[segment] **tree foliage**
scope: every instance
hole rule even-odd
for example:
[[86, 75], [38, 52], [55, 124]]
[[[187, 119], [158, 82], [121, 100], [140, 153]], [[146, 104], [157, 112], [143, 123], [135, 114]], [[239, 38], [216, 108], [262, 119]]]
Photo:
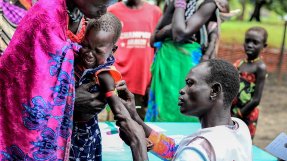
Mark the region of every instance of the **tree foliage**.
[[283, 16], [287, 14], [287, 0], [269, 0], [269, 2], [267, 4], [267, 8], [274, 11], [281, 16]]

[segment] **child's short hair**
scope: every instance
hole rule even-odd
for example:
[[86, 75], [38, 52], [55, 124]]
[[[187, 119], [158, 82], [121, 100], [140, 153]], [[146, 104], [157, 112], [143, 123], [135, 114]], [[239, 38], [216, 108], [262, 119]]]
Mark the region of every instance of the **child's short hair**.
[[95, 29], [97, 31], [104, 30], [102, 31], [108, 32], [112, 32], [114, 34], [114, 38], [113, 43], [116, 43], [118, 39], [119, 38], [121, 33], [122, 27], [120, 20], [114, 15], [110, 13], [107, 13], [103, 15], [98, 19], [93, 19], [88, 22], [87, 30], [86, 31], [86, 35], [91, 29], [91, 28]]
[[252, 27], [247, 30], [246, 33], [250, 32], [251, 31], [261, 32], [259, 33], [263, 34], [263, 39], [264, 37], [263, 41], [266, 45], [268, 37], [268, 34], [265, 28], [256, 26], [257, 27]]

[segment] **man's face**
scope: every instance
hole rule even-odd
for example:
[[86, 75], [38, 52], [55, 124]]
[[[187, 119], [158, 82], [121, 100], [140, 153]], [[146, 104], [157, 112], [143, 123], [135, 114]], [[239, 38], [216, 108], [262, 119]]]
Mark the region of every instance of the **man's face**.
[[205, 62], [200, 64], [191, 70], [188, 75], [186, 79], [186, 86], [182, 89], [180, 91], [179, 101], [178, 104], [180, 107], [181, 114], [182, 113], [186, 115], [190, 115], [199, 117], [206, 113], [212, 107], [212, 103], [210, 100], [211, 89], [209, 85], [206, 82], [206, 78], [210, 73], [210, 67], [209, 67], [207, 62]]
[[98, 31], [92, 28], [86, 35], [82, 44], [83, 47], [81, 49], [79, 54], [82, 60], [83, 64], [86, 68], [93, 68], [97, 67], [97, 66], [105, 63], [108, 57], [112, 55], [113, 51], [114, 43], [113, 44], [114, 38], [114, 34], [111, 32], [107, 32], [102, 30]]
[[264, 35], [257, 31], [252, 31], [247, 32], [245, 36], [245, 40], [244, 45], [245, 52], [248, 58], [250, 59], [254, 59], [258, 57], [261, 51], [265, 46], [264, 41]]
[[104, 14], [106, 13], [108, 5], [109, 5], [110, 1], [111, 0], [74, 0], [75, 3], [80, 10], [85, 16], [89, 18], [93, 18], [96, 19], [100, 17]]

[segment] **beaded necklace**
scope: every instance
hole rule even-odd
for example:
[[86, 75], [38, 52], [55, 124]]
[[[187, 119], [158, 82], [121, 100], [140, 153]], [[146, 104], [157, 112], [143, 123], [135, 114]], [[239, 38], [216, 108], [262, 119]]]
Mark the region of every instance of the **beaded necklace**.
[[[85, 19], [83, 16], [79, 26], [81, 26], [80, 32], [79, 30], [77, 33], [78, 34], [75, 34], [67, 28], [66, 35], [67, 33], [67, 36], [72, 42], [81, 43], [85, 35], [86, 29], [86, 24]], [[68, 25], [69, 23], [69, 16], [67, 17], [68, 21]]]
[[259, 57], [258, 57], [252, 60], [248, 60], [246, 59], [248, 58], [244, 59], [244, 63], [249, 63], [247, 62], [254, 63], [262, 59]]

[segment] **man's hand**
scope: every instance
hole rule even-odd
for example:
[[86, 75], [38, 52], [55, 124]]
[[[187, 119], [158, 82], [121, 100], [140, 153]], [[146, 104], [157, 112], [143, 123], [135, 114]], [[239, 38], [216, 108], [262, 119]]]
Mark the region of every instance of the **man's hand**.
[[115, 119], [117, 120], [116, 125], [120, 127], [120, 136], [123, 141], [128, 145], [131, 146], [131, 144], [135, 144], [142, 143], [146, 144], [145, 135], [143, 128], [136, 122], [132, 119], [128, 117], [124, 117], [123, 115], [118, 115]]
[[119, 134], [121, 138], [126, 144], [130, 146], [132, 153], [133, 157], [133, 161], [141, 161], [148, 160], [147, 149], [147, 145], [145, 135], [145, 133], [142, 127], [136, 122], [129, 117], [119, 114], [118, 116], [117, 114], [116, 121], [117, 119], [116, 125], [120, 127], [120, 132]]
[[116, 86], [117, 91], [118, 89], [119, 96], [121, 99], [121, 100], [125, 107], [128, 111], [133, 120], [137, 122], [137, 123], [143, 127], [145, 134], [146, 137], [148, 138], [152, 130], [149, 126], [148, 127], [140, 117], [137, 112], [135, 106], [134, 96], [128, 89], [125, 83], [125, 81], [120, 81]]
[[133, 119], [136, 120], [139, 118], [140, 118], [137, 113], [135, 106], [135, 103], [134, 96], [128, 89], [125, 81], [123, 80], [122, 80], [116, 84], [116, 88], [118, 92], [118, 95], [121, 100], [121, 101], [124, 105]]

